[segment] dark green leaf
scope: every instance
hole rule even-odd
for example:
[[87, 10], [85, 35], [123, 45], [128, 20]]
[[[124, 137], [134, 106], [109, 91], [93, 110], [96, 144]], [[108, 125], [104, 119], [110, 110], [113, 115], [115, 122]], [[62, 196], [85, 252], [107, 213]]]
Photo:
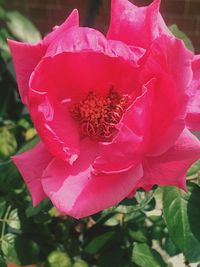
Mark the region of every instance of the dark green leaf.
[[143, 230], [139, 229], [135, 229], [132, 227], [131, 226], [128, 230], [128, 232], [130, 236], [134, 241], [143, 242], [147, 242], [147, 233]]
[[32, 203], [30, 203], [28, 208], [26, 210], [26, 215], [28, 218], [31, 217], [35, 216], [45, 211], [45, 212], [49, 211], [49, 210], [52, 206], [52, 205], [48, 199], [45, 199], [45, 200], [40, 203], [40, 204], [35, 207], [32, 206]]
[[157, 251], [151, 248], [146, 244], [145, 243], [139, 244], [141, 243], [136, 243], [134, 246], [132, 254], [132, 261], [134, 262], [141, 267], [163, 267], [167, 266], [166, 264], [160, 255]]
[[95, 237], [91, 240], [89, 244], [88, 243], [84, 250], [86, 253], [93, 254], [97, 253], [100, 249], [106, 245], [106, 243], [110, 241], [110, 239], [112, 239], [115, 234], [115, 232], [107, 232], [103, 234]]
[[0, 218], [2, 218], [5, 212], [7, 204], [6, 206], [6, 200], [5, 202], [4, 198], [0, 198]]
[[3, 253], [8, 261], [13, 262], [19, 265], [27, 265], [32, 264], [38, 262], [38, 256], [39, 250], [37, 244], [30, 240], [25, 238], [14, 235], [15, 234], [8, 234], [4, 235], [4, 236], [1, 243], [1, 248]]
[[166, 238], [165, 243], [164, 241], [163, 249], [165, 249], [168, 254], [173, 257], [174, 256], [182, 252], [175, 246], [176, 245], [172, 242], [171, 238]]
[[0, 256], [0, 267], [7, 267], [6, 261], [5, 261], [1, 255]]
[[[123, 255], [125, 254], [123, 249], [118, 245], [111, 247], [109, 250], [105, 250], [103, 253], [102, 252], [98, 261], [98, 266], [101, 267], [125, 267], [127, 262], [127, 255]], [[132, 267], [132, 265], [130, 266]]]
[[11, 188], [17, 188], [21, 186], [21, 181], [18, 170], [17, 169], [10, 159], [9, 161], [0, 163], [0, 191], [4, 191], [8, 193], [12, 193], [12, 192], [8, 190]]
[[164, 190], [163, 200], [164, 216], [170, 236], [175, 245], [182, 251], [189, 262], [196, 262], [200, 261], [200, 219], [199, 221], [200, 215], [200, 188], [194, 184], [189, 187], [190, 191], [186, 193], [183, 191], [175, 187], [165, 187]]

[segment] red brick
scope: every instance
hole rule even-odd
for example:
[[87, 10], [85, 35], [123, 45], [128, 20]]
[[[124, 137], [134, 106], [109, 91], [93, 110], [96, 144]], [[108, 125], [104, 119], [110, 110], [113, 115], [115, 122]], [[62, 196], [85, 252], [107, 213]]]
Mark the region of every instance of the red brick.
[[198, 53], [200, 53], [200, 40], [199, 36], [195, 35], [189, 35], [189, 37], [191, 40], [195, 48], [195, 52]]
[[42, 20], [47, 17], [47, 9], [38, 7], [34, 7], [36, 8], [30, 8], [29, 11], [30, 18], [33, 20], [38, 19], [42, 19]]
[[[78, 8], [80, 15], [81, 25], [85, 25], [87, 19], [89, 15], [89, 11], [88, 11], [90, 0], [31, 0], [7, 0], [6, 6], [9, 10], [14, 9], [22, 12], [26, 16], [28, 16], [39, 29], [43, 34], [49, 32], [54, 25], [58, 25], [62, 23], [74, 8]], [[167, 20], [166, 20], [168, 24], [177, 24], [180, 29], [190, 35], [196, 48], [199, 53], [200, 49], [200, 0], [161, 0], [161, 12]], [[110, 16], [110, 0], [103, 0], [103, 5], [102, 5], [96, 18], [95, 24], [94, 26], [101, 31], [106, 32], [108, 28]], [[149, 4], [154, 0], [129, 0], [139, 6], [144, 6]]]
[[152, 0], [131, 0], [131, 2], [138, 6], [146, 6], [150, 4], [151, 2], [152, 4]]
[[166, 19], [168, 25], [176, 24], [179, 28], [187, 34], [188, 33], [195, 33], [197, 25], [197, 18], [195, 17], [185, 17], [179, 16], [173, 15], [175, 16], [167, 16]]
[[171, 1], [167, 0], [163, 0], [161, 3], [161, 12], [163, 12], [165, 14], [184, 14], [185, 8], [185, 1], [183, 0], [182, 1], [178, 0]]
[[190, 1], [189, 4], [189, 9], [188, 10], [189, 14], [200, 15], [200, 1]]

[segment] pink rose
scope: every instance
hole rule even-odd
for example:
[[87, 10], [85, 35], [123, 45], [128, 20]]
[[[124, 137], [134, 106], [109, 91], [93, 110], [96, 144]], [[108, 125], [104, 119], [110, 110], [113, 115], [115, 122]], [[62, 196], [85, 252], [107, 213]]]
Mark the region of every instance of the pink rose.
[[41, 138], [41, 142], [29, 151], [12, 158], [19, 169], [28, 187], [35, 205], [48, 196], [59, 211], [77, 218], [87, 216], [116, 204], [126, 197], [133, 195], [137, 188], [142, 187], [148, 191], [154, 184], [163, 185], [174, 185], [186, 189], [186, 172], [190, 165], [200, 157], [200, 142], [189, 130], [200, 130], [200, 90], [200, 58], [185, 48], [184, 43], [171, 35], [159, 12], [160, 0], [154, 0], [150, 6], [138, 8], [126, 0], [112, 0], [110, 28], [106, 37], [95, 29], [78, 27], [78, 13], [75, 9], [61, 26], [57, 27], [40, 42], [34, 45], [9, 41], [16, 71], [21, 99], [28, 108], [36, 129]]

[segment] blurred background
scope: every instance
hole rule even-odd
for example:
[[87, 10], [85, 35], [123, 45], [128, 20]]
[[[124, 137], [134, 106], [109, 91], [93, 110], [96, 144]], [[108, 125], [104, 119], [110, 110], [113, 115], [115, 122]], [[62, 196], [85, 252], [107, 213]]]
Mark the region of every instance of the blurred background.
[[[109, 22], [110, 0], [41, 0], [34, 0], [30, 1], [24, 0], [6, 0], [6, 8], [12, 10], [17, 10], [30, 19], [37, 27], [43, 35], [50, 31], [53, 26], [62, 22], [71, 11], [73, 8], [77, 8], [80, 13], [81, 25], [86, 25], [93, 26], [105, 33], [107, 30]], [[200, 0], [161, 0], [161, 12], [168, 25], [175, 24], [185, 33], [189, 36], [195, 48], [196, 52], [200, 53]], [[149, 4], [153, 0], [131, 0], [131, 2], [140, 6]]]

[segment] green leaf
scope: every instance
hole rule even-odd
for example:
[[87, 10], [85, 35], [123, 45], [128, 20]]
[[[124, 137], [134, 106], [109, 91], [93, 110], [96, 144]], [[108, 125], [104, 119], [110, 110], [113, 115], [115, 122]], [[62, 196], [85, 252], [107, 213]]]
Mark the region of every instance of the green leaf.
[[176, 24], [174, 24], [169, 27], [169, 28], [172, 33], [173, 33], [173, 35], [179, 39], [183, 40], [183, 43], [184, 41], [186, 47], [192, 51], [194, 51], [194, 48], [192, 43], [188, 36], [180, 30]]
[[136, 243], [134, 246], [132, 254], [132, 261], [141, 267], [163, 267], [167, 266], [160, 255], [157, 251], [149, 247], [147, 244], [143, 243]]
[[41, 38], [41, 36], [39, 32], [33, 24], [25, 17], [18, 12], [16, 11], [9, 11], [11, 12], [7, 12], [7, 16], [8, 20], [6, 24], [9, 30], [12, 34], [13, 36], [22, 41], [27, 42], [33, 43], [38, 42]]
[[39, 251], [38, 247], [36, 243], [28, 239], [14, 235], [15, 234], [7, 233], [9, 234], [4, 235], [2, 240], [1, 243], [1, 248], [3, 253], [8, 261], [12, 262], [19, 265], [27, 265], [32, 264], [38, 262], [38, 257]]
[[107, 242], [108, 242], [114, 237], [115, 233], [116, 232], [110, 231], [112, 232], [107, 232], [101, 235], [94, 237], [87, 245], [84, 250], [86, 253], [93, 254], [97, 253], [99, 250], [105, 246]]
[[6, 200], [5, 202], [4, 198], [0, 198], [0, 218], [2, 218], [5, 212], [6, 208]]
[[44, 212], [48, 212], [51, 209], [52, 205], [50, 201], [48, 200], [50, 199], [46, 199], [44, 200], [35, 207], [32, 206], [32, 204], [31, 202], [26, 210], [26, 214], [27, 218], [32, 217]]
[[7, 30], [4, 28], [0, 28], [0, 50], [5, 61], [8, 61], [6, 60], [10, 59], [11, 55], [10, 54], [10, 50], [7, 43], [7, 38], [10, 38], [11, 37]]
[[73, 265], [73, 267], [89, 267], [89, 265], [87, 264], [88, 263], [83, 260], [82, 259], [78, 259]]
[[141, 242], [147, 242], [147, 233], [143, 230], [138, 228], [137, 230], [137, 228], [135, 229], [134, 227], [130, 227], [128, 230], [128, 232], [131, 238], [136, 241]]
[[172, 257], [176, 255], [181, 253], [181, 252], [175, 245], [172, 241], [171, 238], [168, 237], [168, 239], [167, 237], [163, 245], [163, 249], [165, 249], [168, 254]]
[[15, 189], [20, 187], [22, 182], [21, 177], [20, 179], [19, 173], [16, 167], [12, 162], [11, 160], [8, 161], [0, 163], [0, 190], [6, 192], [6, 194], [11, 193], [13, 192], [9, 189], [11, 188], [15, 188]]
[[5, 126], [0, 128], [0, 156], [7, 157], [15, 153], [17, 148], [17, 143], [14, 134], [12, 134], [9, 130], [7, 126]]
[[5, 20], [6, 20], [6, 12], [0, 5], [0, 19]]
[[20, 219], [19, 218], [18, 211], [19, 210], [15, 209], [11, 211], [9, 215], [7, 220], [7, 224], [14, 229], [20, 229], [21, 227]]
[[47, 267], [72, 267], [72, 263], [70, 258], [66, 253], [59, 251], [54, 251], [48, 255], [47, 262], [45, 265]]
[[40, 140], [41, 139], [37, 136], [35, 137], [31, 140], [24, 144], [24, 146], [18, 150], [18, 154], [22, 153], [31, 149], [35, 146], [37, 145]]
[[196, 184], [191, 184], [189, 187], [190, 191], [186, 193], [183, 191], [175, 187], [165, 187], [164, 189], [163, 202], [164, 216], [170, 236], [175, 245], [182, 251], [189, 262], [196, 262], [200, 261], [200, 219], [200, 199], [199, 197], [200, 193], [200, 189]]
[[188, 177], [193, 176], [198, 176], [198, 175], [200, 172], [200, 160], [199, 160], [193, 164], [188, 171], [187, 174]]
[[6, 261], [5, 261], [1, 255], [0, 256], [0, 267], [7, 267]]

